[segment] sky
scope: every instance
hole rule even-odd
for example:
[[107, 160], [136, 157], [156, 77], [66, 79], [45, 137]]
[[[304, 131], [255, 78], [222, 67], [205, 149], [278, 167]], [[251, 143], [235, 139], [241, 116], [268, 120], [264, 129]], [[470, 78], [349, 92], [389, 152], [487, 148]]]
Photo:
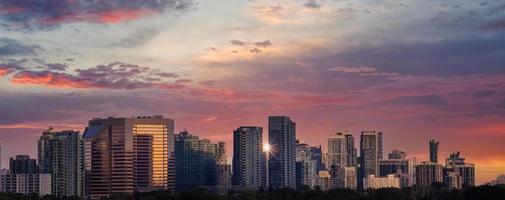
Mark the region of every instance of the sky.
[[125, 117], [160, 114], [175, 120], [176, 130], [187, 129], [194, 134], [216, 141], [225, 141], [231, 155], [233, 129], [248, 125], [267, 127], [268, 115], [288, 115], [297, 123], [297, 137], [301, 142], [326, 147], [328, 135], [348, 129], [357, 139], [361, 130], [381, 130], [384, 134], [385, 153], [399, 148], [421, 161], [428, 159], [428, 141], [432, 138], [440, 140], [440, 162], [453, 152], [460, 151], [467, 161], [476, 164], [477, 184], [485, 183], [505, 173], [505, 35], [505, 3], [501, 0], [255, 0], [159, 0], [153, 1], [131, 0], [0, 0], [0, 143], [3, 153], [3, 167], [7, 167], [8, 158], [18, 154], [36, 155], [36, 142], [42, 131], [51, 126], [58, 130], [70, 129], [83, 131], [90, 119], [97, 117]]

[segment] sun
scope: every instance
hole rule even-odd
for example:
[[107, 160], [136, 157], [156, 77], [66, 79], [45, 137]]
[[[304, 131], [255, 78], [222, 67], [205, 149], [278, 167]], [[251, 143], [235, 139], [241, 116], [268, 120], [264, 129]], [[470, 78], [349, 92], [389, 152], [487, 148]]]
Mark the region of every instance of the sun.
[[263, 147], [263, 151], [266, 152], [270, 152], [271, 151], [271, 147], [270, 144], [264, 144]]

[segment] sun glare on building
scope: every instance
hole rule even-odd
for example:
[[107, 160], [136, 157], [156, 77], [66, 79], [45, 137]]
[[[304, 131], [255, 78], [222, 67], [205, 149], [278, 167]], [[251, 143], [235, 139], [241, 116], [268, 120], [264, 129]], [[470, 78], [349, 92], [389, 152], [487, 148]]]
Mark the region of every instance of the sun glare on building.
[[264, 144], [263, 147], [263, 151], [266, 152], [270, 152], [271, 151], [271, 147], [270, 144]]

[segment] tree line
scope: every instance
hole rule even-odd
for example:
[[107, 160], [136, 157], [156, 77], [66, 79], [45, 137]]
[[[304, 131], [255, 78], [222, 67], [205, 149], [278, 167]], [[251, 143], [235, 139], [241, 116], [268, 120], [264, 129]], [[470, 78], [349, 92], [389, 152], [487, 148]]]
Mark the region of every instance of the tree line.
[[[293, 190], [295, 189], [282, 189], [253, 192], [246, 192], [230, 191], [226, 194], [222, 195], [200, 188], [185, 192], [156, 191], [143, 193], [127, 194], [114, 194], [110, 197], [102, 200], [201, 200], [498, 200], [505, 199], [505, 185], [485, 185], [458, 190], [445, 188], [443, 185], [436, 185], [426, 188], [415, 187], [399, 189], [392, 188], [358, 191], [346, 189], [338, 189], [327, 191], [322, 191], [318, 189], [312, 189], [308, 188]], [[82, 200], [78, 197], [58, 198], [52, 196], [46, 196], [40, 197], [36, 195], [26, 195], [7, 193], [0, 193], [0, 200]]]

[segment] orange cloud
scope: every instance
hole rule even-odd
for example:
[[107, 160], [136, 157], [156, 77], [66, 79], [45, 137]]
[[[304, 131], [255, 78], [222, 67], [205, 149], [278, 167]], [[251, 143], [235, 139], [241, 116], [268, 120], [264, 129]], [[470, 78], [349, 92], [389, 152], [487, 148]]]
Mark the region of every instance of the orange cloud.
[[84, 80], [79, 80], [65, 74], [61, 73], [49, 72], [31, 73], [26, 71], [15, 74], [11, 81], [12, 83], [19, 84], [33, 84], [54, 87], [58, 87], [81, 88], [89, 88], [94, 87], [91, 82]]
[[107, 23], [112, 24], [119, 23], [127, 21], [132, 21], [152, 14], [153, 12], [152, 10], [142, 9], [138, 10], [130, 9], [115, 9], [117, 10], [106, 11], [108, 12], [99, 13], [97, 17], [97, 20], [102, 23]]

